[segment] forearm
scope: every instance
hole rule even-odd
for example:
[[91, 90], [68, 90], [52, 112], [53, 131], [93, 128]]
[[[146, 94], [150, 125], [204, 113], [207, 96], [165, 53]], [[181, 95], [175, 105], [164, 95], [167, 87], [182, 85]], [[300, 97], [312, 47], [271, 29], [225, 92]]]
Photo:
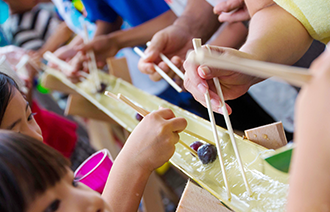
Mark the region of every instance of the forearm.
[[321, 211], [325, 208], [330, 208], [330, 203], [328, 199], [330, 192], [330, 183], [329, 178], [330, 172], [329, 168], [330, 154], [330, 137], [328, 133], [326, 133], [329, 129], [330, 124], [328, 118], [329, 114], [327, 105], [329, 104], [329, 100], [322, 101], [323, 103], [327, 102], [327, 104], [319, 104], [319, 98], [327, 99], [328, 93], [324, 92], [324, 96], [317, 93], [313, 92], [310, 99], [310, 110], [312, 107], [312, 110], [298, 111], [298, 116], [296, 119], [295, 141], [297, 146], [294, 151], [290, 174], [290, 189], [288, 199], [288, 206], [287, 211], [291, 212], [298, 211]]
[[187, 29], [190, 33], [192, 37], [201, 38], [205, 42], [210, 38], [219, 27], [220, 25], [219, 20], [218, 22], [217, 17], [213, 12], [213, 7], [208, 3], [204, 0], [188, 0], [187, 5], [183, 13], [174, 23], [174, 25]]
[[109, 175], [108, 180], [106, 186], [102, 195], [108, 202], [112, 210], [112, 211], [131, 212], [136, 212], [142, 197], [146, 184], [151, 173], [143, 171], [136, 166], [132, 166], [134, 159], [124, 155], [123, 149], [116, 159], [114, 164]]
[[170, 25], [177, 19], [176, 15], [170, 10], [166, 12], [151, 20], [140, 25], [126, 30], [122, 30], [114, 32], [108, 35], [110, 41], [111, 40], [115, 39], [114, 42], [117, 42], [120, 48], [131, 47], [138, 45], [144, 45], [147, 41], [151, 40], [152, 36], [157, 32]]
[[103, 35], [108, 34], [115, 31], [120, 29], [120, 27], [122, 24], [122, 20], [119, 16], [116, 21], [112, 23], [107, 22], [103, 21], [100, 20], [96, 21], [97, 28], [94, 37], [95, 37], [99, 35]]
[[330, 113], [329, 109], [330, 99], [328, 98], [330, 90], [330, 52], [328, 49], [313, 62], [309, 71], [313, 74], [313, 78], [302, 88], [296, 101], [295, 116], [295, 138], [296, 147], [293, 153], [293, 159], [290, 171], [290, 189], [288, 199], [288, 211], [327, 211], [330, 207], [329, 197], [330, 195], [330, 182], [329, 178], [330, 174], [329, 164], [330, 158], [330, 134], [328, 133], [330, 124]]
[[244, 25], [242, 22], [238, 22], [234, 23], [225, 23], [225, 24], [221, 26], [221, 28], [223, 27], [222, 31], [220, 33], [215, 39], [210, 42], [210, 45], [212, 45], [224, 47], [229, 47], [237, 49], [241, 47], [246, 40], [248, 30]]
[[330, 193], [330, 186], [329, 177], [330, 173], [329, 168], [329, 163], [330, 159], [329, 154], [330, 147], [329, 146], [329, 136], [324, 136], [328, 133], [324, 133], [324, 131], [318, 130], [318, 134], [312, 133], [316, 131], [309, 129], [305, 129], [306, 133], [302, 133], [296, 136], [297, 147], [295, 148], [290, 173], [290, 189], [288, 199], [288, 203], [287, 212], [304, 211], [322, 211], [323, 208], [330, 208], [330, 204], [328, 200]]
[[251, 19], [249, 29], [249, 34], [246, 43], [241, 47], [241, 51], [251, 54], [256, 59], [270, 62], [286, 64], [290, 65], [295, 63], [299, 59], [300, 59], [307, 50], [312, 42], [312, 39], [301, 23], [290, 14], [276, 4], [274, 4], [256, 12]]
[[78, 46], [83, 43], [83, 38], [82, 38], [78, 35], [76, 35], [68, 45], [71, 47]]
[[55, 32], [46, 42], [42, 47], [42, 48], [38, 50], [38, 53], [41, 55], [47, 51], [53, 52], [54, 51], [62, 45], [69, 40], [73, 33], [68, 27], [65, 22], [62, 22], [57, 28]]

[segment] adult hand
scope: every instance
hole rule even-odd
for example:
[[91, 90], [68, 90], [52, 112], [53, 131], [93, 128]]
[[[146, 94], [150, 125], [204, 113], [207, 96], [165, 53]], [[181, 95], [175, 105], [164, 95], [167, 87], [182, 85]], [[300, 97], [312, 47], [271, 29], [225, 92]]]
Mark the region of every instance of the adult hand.
[[[70, 45], [66, 45], [57, 49], [53, 54], [58, 58], [67, 62], [69, 62], [77, 53], [77, 51]], [[57, 69], [59, 69], [58, 65], [51, 62], [48, 62], [47, 65], [52, 68]]]
[[96, 57], [97, 65], [99, 68], [103, 67], [106, 63], [106, 59], [110, 57], [114, 57], [121, 48], [119, 41], [115, 35], [119, 33], [110, 33], [112, 34], [104, 35], [100, 35], [96, 37], [90, 42], [87, 44], [83, 44], [78, 47], [77, 50], [83, 52], [85, 55], [90, 50], [94, 51], [95, 57]]
[[[210, 95], [213, 112], [222, 113], [220, 102], [220, 98], [217, 94], [213, 81], [213, 78], [216, 77], [219, 79], [224, 97], [225, 100], [235, 99], [239, 97], [247, 92], [250, 86], [262, 80], [256, 77], [251, 76], [232, 71], [213, 68], [203, 65], [198, 65], [193, 63], [189, 61], [189, 55], [188, 58], [184, 63], [184, 67], [186, 71], [185, 74], [184, 86], [194, 97], [197, 101], [206, 106], [205, 98], [204, 97], [204, 93], [208, 90]], [[212, 52], [226, 55], [246, 58], [253, 59], [251, 55], [234, 49], [214, 46], [210, 46]], [[230, 115], [231, 111], [228, 105], [227, 108]]]
[[81, 73], [82, 72], [88, 73], [89, 72], [87, 62], [89, 58], [85, 55], [82, 54], [82, 52], [78, 52], [68, 63], [72, 66], [73, 70], [67, 71], [69, 70], [60, 70], [74, 83], [76, 83], [81, 81], [80, 78], [83, 77]]
[[160, 60], [159, 54], [162, 53], [168, 56], [175, 65], [180, 69], [188, 49], [192, 48], [192, 42], [191, 44], [192, 37], [189, 32], [188, 28], [182, 27], [176, 25], [172, 25], [156, 33], [152, 38], [150, 46], [145, 50], [146, 58], [144, 59], [141, 58], [138, 64], [138, 68], [144, 73], [149, 75], [150, 79], [157, 81], [161, 79], [161, 76], [154, 70], [153, 63], [157, 64], [166, 73], [172, 78], [175, 74], [171, 70], [165, 63]]
[[69, 61], [77, 54], [77, 51], [73, 48], [75, 47], [70, 45], [67, 45], [63, 46], [57, 49], [54, 53], [54, 55], [58, 57], [60, 59], [68, 62]]
[[250, 19], [250, 16], [246, 6], [244, 0], [226, 0], [228, 1], [221, 2], [216, 5], [213, 10], [215, 14], [219, 14], [218, 20], [221, 22], [237, 22], [246, 21]]
[[[219, 27], [220, 25], [212, 11], [212, 6], [204, 0], [195, 0], [191, 1], [188, 1], [184, 11], [180, 17], [178, 17], [174, 23], [166, 28], [156, 33], [151, 40], [151, 44], [146, 51], [146, 58], [139, 61], [138, 68], [144, 73], [149, 74], [151, 79], [155, 81], [162, 79], [154, 69], [152, 63], [158, 64], [169, 76], [173, 76], [172, 72], [166, 64], [160, 60], [159, 54], [162, 53], [171, 59], [174, 64], [177, 65], [175, 60], [180, 59], [183, 61], [188, 50], [192, 48], [191, 40], [194, 38], [200, 38], [205, 41], [209, 39]], [[177, 55], [176, 59], [172, 57]]]

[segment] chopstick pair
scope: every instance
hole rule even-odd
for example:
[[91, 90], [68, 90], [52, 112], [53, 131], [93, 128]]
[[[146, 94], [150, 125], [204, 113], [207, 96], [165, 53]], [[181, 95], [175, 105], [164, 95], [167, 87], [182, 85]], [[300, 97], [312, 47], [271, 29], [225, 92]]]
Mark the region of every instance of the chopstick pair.
[[48, 51], [44, 53], [43, 56], [44, 59], [55, 64], [65, 72], [68, 74], [70, 74], [73, 70], [74, 69], [71, 65], [55, 56], [54, 54], [49, 51]]
[[[144, 117], [150, 113], [146, 110], [140, 107], [133, 103], [128, 99], [126, 97], [119, 93], [117, 96], [114, 94], [108, 91], [106, 91], [105, 94], [107, 96], [121, 101], [129, 106], [142, 116]], [[189, 150], [194, 156], [198, 158], [197, 152], [193, 150], [190, 146], [183, 142], [184, 141], [179, 140], [179, 143]]]
[[[246, 189], [249, 195], [251, 195], [251, 190], [247, 181], [243, 165], [240, 156], [237, 146], [229, 116], [224, 99], [219, 80], [215, 77], [213, 80], [218, 94], [221, 100], [222, 109], [223, 111], [226, 124], [234, 151], [236, 156], [243, 179]], [[219, 158], [220, 165], [221, 167], [225, 185], [226, 186], [228, 199], [231, 199], [230, 187], [229, 186], [224, 165], [224, 162], [222, 156], [220, 143], [216, 127], [216, 124], [211, 104], [210, 97], [208, 90], [207, 90], [204, 95], [209, 115], [215, 141]], [[194, 49], [197, 54], [201, 51], [201, 39], [196, 39], [196, 38], [192, 40], [194, 48]], [[209, 49], [209, 53], [211, 53], [209, 46], [206, 47]]]
[[[172, 63], [171, 60], [162, 53], [160, 53], [160, 57], [174, 72], [183, 80], [184, 80], [184, 76], [183, 72]], [[150, 46], [151, 42], [149, 40], [146, 45], [149, 46]]]
[[234, 57], [235, 56], [229, 57], [225, 55], [216, 53], [210, 54], [204, 51], [200, 51], [188, 58], [190, 60], [193, 62], [206, 65], [210, 67], [240, 72], [245, 74], [259, 77], [264, 78], [273, 77], [281, 79], [287, 82], [292, 85], [300, 87], [308, 83], [312, 76], [308, 69], [278, 64], [261, 61], [258, 61], [244, 58]]
[[[153, 63], [153, 66], [157, 73], [161, 75], [178, 93], [182, 92], [182, 89], [163, 71], [160, 67]], [[176, 73], [183, 81], [184, 79], [184, 74], [172, 63], [170, 59], [165, 56], [164, 54], [160, 53], [160, 58]], [[134, 47], [134, 50], [140, 57], [145, 58], [146, 56], [138, 47]], [[147, 46], [149, 46], [151, 42], [147, 42]]]
[[[90, 73], [93, 79], [93, 82], [97, 91], [101, 89], [101, 85], [100, 80], [98, 74], [98, 69], [97, 67], [95, 55], [93, 51], [91, 50], [90, 49], [87, 53], [89, 56], [91, 60], [92, 61], [88, 61], [88, 65]], [[89, 42], [88, 32], [86, 24], [84, 24], [84, 36], [83, 41], [84, 39], [84, 44], [88, 44]]]

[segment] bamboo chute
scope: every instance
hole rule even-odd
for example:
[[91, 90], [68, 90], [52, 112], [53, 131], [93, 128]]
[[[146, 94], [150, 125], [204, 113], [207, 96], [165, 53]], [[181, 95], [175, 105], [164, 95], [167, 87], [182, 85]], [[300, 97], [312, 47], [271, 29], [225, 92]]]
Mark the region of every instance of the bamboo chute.
[[[233, 148], [231, 144], [228, 132], [224, 129], [217, 126], [217, 129], [223, 151], [223, 156], [232, 197], [232, 200], [227, 200], [227, 195], [218, 159], [212, 163], [204, 166], [197, 158], [193, 157], [187, 149], [179, 143], [176, 146], [176, 150], [170, 161], [175, 166], [211, 193], [229, 207], [235, 211], [264, 211], [269, 210], [284, 211], [288, 187], [288, 174], [279, 171], [275, 169], [262, 159], [263, 154], [267, 153], [267, 149], [247, 140], [243, 140], [240, 136], [235, 135], [235, 137], [249, 184], [250, 184], [253, 195], [249, 196], [246, 191], [239, 169]], [[122, 93], [131, 101], [148, 111], [158, 110], [159, 106], [172, 109], [176, 116], [183, 117], [188, 121], [187, 130], [193, 134], [185, 132], [180, 133], [180, 139], [188, 145], [197, 140], [204, 139], [209, 141], [212, 140], [212, 131], [209, 122], [193, 114], [167, 102], [157, 97], [146, 93], [136, 88], [132, 85], [122, 80], [101, 72], [98, 73], [101, 80], [109, 86], [105, 89], [115, 94]], [[94, 93], [90, 91], [91, 84], [88, 80], [75, 84], [71, 83], [64, 75], [48, 67], [45, 71], [44, 82], [49, 78], [56, 79], [61, 83], [75, 91], [85, 98], [118, 123], [129, 131], [133, 130], [139, 122], [135, 118], [136, 112], [131, 108], [123, 103], [107, 97], [99, 93]]]

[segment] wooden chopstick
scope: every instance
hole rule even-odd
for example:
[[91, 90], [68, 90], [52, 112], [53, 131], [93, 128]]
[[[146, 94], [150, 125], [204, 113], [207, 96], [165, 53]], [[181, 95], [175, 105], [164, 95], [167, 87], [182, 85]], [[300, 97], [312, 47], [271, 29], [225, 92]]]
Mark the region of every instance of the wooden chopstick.
[[214, 142], [212, 142], [205, 138], [187, 129], [186, 128], [183, 132], [191, 136], [198, 138], [200, 140], [210, 144], [214, 144]]
[[[184, 76], [183, 72], [172, 63], [171, 60], [162, 53], [160, 53], [160, 57], [174, 72], [183, 80], [184, 80]], [[151, 42], [150, 41], [145, 45], [149, 46]]]
[[[112, 93], [108, 91], [105, 91], [105, 95], [118, 100], [122, 100], [121, 101], [129, 106], [142, 116], [144, 117], [149, 114], [149, 112], [142, 108], [138, 106], [132, 102], [124, 96], [123, 95], [119, 93], [117, 96]], [[193, 150], [190, 146], [183, 142], [184, 141], [179, 140], [179, 143], [189, 150], [194, 156], [198, 158], [198, 156], [195, 150]]]
[[89, 74], [83, 71], [78, 71], [78, 74], [82, 77], [86, 79], [89, 78]]
[[[52, 53], [48, 51], [43, 55], [43, 56], [45, 60], [46, 60], [58, 65], [61, 69], [65, 71], [69, 71], [72, 72], [73, 68], [71, 65], [62, 60], [58, 58]], [[82, 71], [78, 71], [78, 72], [81, 76], [79, 78], [80, 81], [84, 81], [85, 79], [89, 78], [90, 75]], [[40, 67], [42, 70], [46, 70], [47, 68], [47, 66], [43, 64], [41, 64]], [[70, 73], [66, 73], [69, 75], [70, 75]]]
[[197, 55], [192, 55], [189, 60], [212, 67], [222, 69], [230, 70], [240, 72], [246, 74], [260, 77], [265, 78], [272, 77], [279, 78], [287, 82], [292, 85], [300, 87], [309, 82], [312, 77], [312, 74], [308, 72], [308, 69], [272, 63], [236, 57], [229, 57], [225, 55], [217, 54], [218, 53], [209, 54], [203, 51], [201, 51], [195, 54]]
[[146, 110], [140, 107], [133, 103], [128, 99], [120, 93], [117, 96], [117, 98], [131, 107], [136, 111], [142, 116], [144, 117], [150, 113]]
[[[216, 126], [215, 120], [213, 112], [211, 105], [210, 98], [208, 90], [207, 90], [205, 94], [204, 94], [208, 112], [211, 124], [213, 134], [216, 145], [218, 155], [224, 181], [227, 193], [227, 197], [229, 201], [231, 199], [231, 195], [230, 188], [229, 186], [225, 168], [223, 159], [221, 151], [221, 147], [217, 131]], [[193, 43], [194, 49], [196, 53], [201, 50], [201, 39], [196, 39], [195, 37], [192, 41]]]
[[58, 58], [52, 53], [48, 51], [44, 53], [43, 56], [44, 59], [57, 65], [62, 69], [65, 71], [69, 71], [70, 72], [69, 75], [73, 70], [74, 68], [66, 62]]
[[[90, 73], [93, 79], [93, 82], [97, 91], [101, 89], [101, 85], [100, 80], [98, 74], [98, 70], [97, 66], [94, 52], [91, 50], [90, 50], [87, 52], [91, 60], [92, 61], [88, 61], [88, 65]], [[84, 39], [84, 44], [88, 44], [89, 42], [88, 32], [86, 24], [84, 24], [84, 36], [83, 41]]]
[[[149, 113], [149, 112], [140, 107], [137, 106], [129, 100], [124, 96], [120, 94], [117, 95], [120, 95], [121, 99], [124, 99], [125, 97], [125, 103], [127, 104], [135, 110], [135, 111], [139, 111], [138, 113], [142, 116], [144, 117], [145, 115]], [[211, 142], [207, 139], [193, 132], [186, 129], [183, 132], [191, 136], [198, 138], [200, 140], [210, 144], [214, 144]], [[108, 91], [106, 91], [105, 94], [106, 95], [115, 99], [120, 99], [117, 96], [112, 93]]]
[[226, 185], [227, 195], [228, 199], [231, 199], [230, 187], [229, 186], [225, 168], [224, 163], [224, 162], [221, 151], [221, 147], [217, 131], [216, 126], [215, 120], [212, 108], [211, 107], [209, 92], [207, 90], [205, 94], [205, 98], [209, 115], [212, 128], [212, 130], [215, 141], [218, 154], [221, 168], [222, 170], [222, 174], [224, 179], [225, 187]]
[[[235, 154], [239, 164], [240, 169], [243, 179], [246, 189], [249, 195], [251, 196], [251, 190], [247, 180], [243, 165], [241, 159], [237, 146], [233, 130], [229, 116], [228, 111], [226, 107], [225, 101], [223, 95], [223, 94], [219, 80], [217, 77], [214, 77], [213, 79], [217, 92], [218, 96], [220, 97], [222, 108], [223, 113], [225, 120], [225, 121], [229, 134], [232, 144]], [[210, 48], [209, 45], [206, 45], [207, 48], [210, 54], [212, 53]]]
[[[153, 62], [153, 66], [158, 73], [179, 93], [183, 91], [182, 90], [168, 75], [160, 68], [155, 64]], [[141, 57], [144, 58], [146, 57], [144, 53], [144, 52], [141, 51], [138, 47], [134, 47], [134, 51]]]

